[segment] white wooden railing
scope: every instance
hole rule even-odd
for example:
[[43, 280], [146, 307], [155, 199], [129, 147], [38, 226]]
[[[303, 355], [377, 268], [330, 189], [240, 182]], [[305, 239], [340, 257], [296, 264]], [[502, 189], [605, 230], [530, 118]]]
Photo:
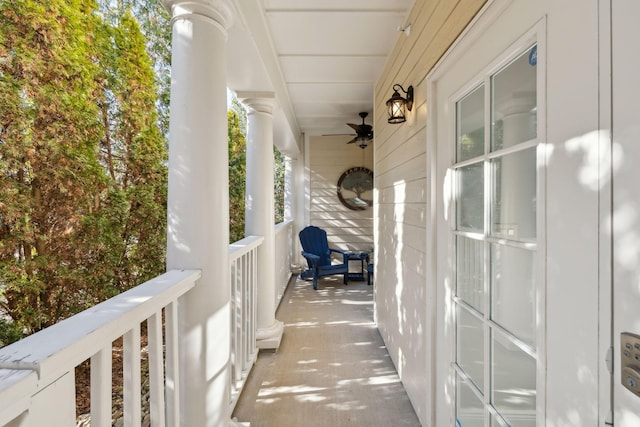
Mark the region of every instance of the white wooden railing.
[[257, 322], [257, 250], [265, 238], [256, 236], [251, 236], [229, 245], [229, 258], [231, 285], [231, 353], [230, 357], [231, 399], [231, 413], [243, 388], [247, 377], [256, 359], [258, 351], [256, 344], [255, 334]]
[[275, 230], [275, 272], [276, 296], [275, 307], [278, 307], [291, 276], [291, 269], [293, 253], [292, 252], [294, 246], [293, 225], [293, 221], [289, 220], [277, 224]]
[[[173, 270], [0, 350], [0, 426], [70, 426], [76, 423], [75, 368], [87, 359], [91, 359], [91, 427], [103, 427], [112, 426], [112, 343], [119, 338], [123, 338], [123, 360], [125, 376], [123, 388], [125, 426], [140, 426], [142, 416], [141, 385], [140, 324], [146, 321], [148, 335], [150, 416], [152, 426], [180, 426], [180, 404], [178, 346], [179, 341], [177, 312], [180, 297], [194, 287], [201, 275], [199, 270]], [[257, 319], [257, 252], [264, 239], [253, 235], [229, 246], [229, 262], [231, 286], [231, 352], [230, 356], [231, 410], [235, 405], [258, 354], [255, 338]], [[277, 305], [289, 281], [292, 245], [292, 222], [288, 221], [276, 227], [276, 263]]]
[[[91, 427], [106, 427], [112, 425], [112, 341], [123, 337], [123, 362], [125, 375], [123, 394], [125, 425], [141, 426], [141, 377], [140, 324], [147, 321], [150, 395], [149, 393], [151, 426], [179, 426], [179, 405], [180, 401], [178, 351], [178, 330], [177, 307], [179, 298], [193, 288], [201, 273], [195, 270], [173, 270], [0, 350], [0, 425], [55, 426], [75, 426], [75, 368], [87, 359], [91, 358]], [[163, 314], [165, 330], [163, 339]]]

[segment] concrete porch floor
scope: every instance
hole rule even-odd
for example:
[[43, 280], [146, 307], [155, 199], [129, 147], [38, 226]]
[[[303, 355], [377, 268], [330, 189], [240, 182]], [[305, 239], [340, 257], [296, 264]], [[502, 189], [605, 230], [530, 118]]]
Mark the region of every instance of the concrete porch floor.
[[250, 422], [252, 427], [345, 426], [420, 426], [419, 422], [373, 320], [373, 286], [367, 286], [366, 282], [349, 282], [348, 286], [343, 285], [340, 276], [319, 281], [317, 291], [312, 290], [311, 282], [297, 280], [290, 283], [275, 317], [285, 323], [283, 340], [277, 352], [261, 350], [232, 416], [241, 422]]

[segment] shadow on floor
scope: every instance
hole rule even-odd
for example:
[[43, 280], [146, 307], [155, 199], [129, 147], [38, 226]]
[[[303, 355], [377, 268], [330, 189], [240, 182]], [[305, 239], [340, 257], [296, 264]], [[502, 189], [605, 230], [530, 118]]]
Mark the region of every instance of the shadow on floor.
[[311, 282], [298, 280], [289, 285], [275, 317], [285, 323], [283, 340], [277, 352], [261, 351], [232, 417], [242, 422], [250, 422], [252, 427], [343, 426], [421, 426], [416, 416], [373, 320], [373, 287], [363, 282], [350, 282], [346, 287], [338, 277], [319, 281], [318, 290], [313, 292]]

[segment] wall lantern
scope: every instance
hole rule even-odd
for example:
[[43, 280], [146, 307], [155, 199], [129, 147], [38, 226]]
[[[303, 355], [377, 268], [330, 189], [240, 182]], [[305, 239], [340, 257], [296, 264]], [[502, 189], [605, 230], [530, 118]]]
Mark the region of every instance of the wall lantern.
[[[386, 103], [388, 111], [388, 123], [393, 124], [401, 123], [406, 121], [406, 117], [405, 106], [408, 111], [412, 111], [413, 101], [413, 86], [409, 86], [407, 91], [399, 84], [394, 84], [393, 88], [394, 92], [391, 98]], [[406, 94], [406, 98], [402, 97], [397, 90], [400, 90]]]

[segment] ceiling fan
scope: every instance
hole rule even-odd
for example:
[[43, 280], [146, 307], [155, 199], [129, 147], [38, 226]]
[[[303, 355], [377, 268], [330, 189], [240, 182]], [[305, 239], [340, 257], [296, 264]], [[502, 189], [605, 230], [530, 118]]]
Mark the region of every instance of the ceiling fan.
[[354, 143], [358, 143], [359, 146], [364, 149], [367, 145], [369, 141], [373, 140], [373, 133], [372, 126], [365, 123], [365, 119], [369, 114], [366, 112], [360, 112], [359, 115], [362, 119], [362, 124], [356, 124], [348, 123], [346, 124], [356, 131], [356, 136], [350, 141], [346, 144]]
[[367, 147], [369, 142], [373, 139], [373, 133], [372, 126], [368, 124], [365, 124], [365, 119], [369, 114], [366, 112], [360, 112], [359, 115], [362, 119], [362, 123], [360, 124], [347, 123], [347, 125], [354, 129], [356, 133], [355, 135], [351, 134], [343, 134], [345, 135], [354, 136], [353, 140], [348, 141], [347, 144], [358, 143], [358, 146], [363, 149]]

